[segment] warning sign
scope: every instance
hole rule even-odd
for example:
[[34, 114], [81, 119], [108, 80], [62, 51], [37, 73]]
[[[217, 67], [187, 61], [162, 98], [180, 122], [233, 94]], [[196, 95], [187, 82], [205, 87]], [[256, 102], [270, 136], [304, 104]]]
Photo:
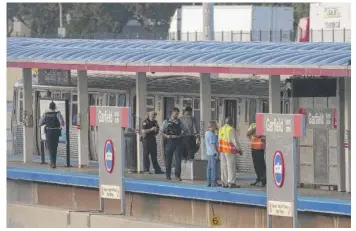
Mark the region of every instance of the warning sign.
[[269, 215], [278, 216], [293, 217], [293, 203], [289, 202], [272, 201], [268, 201], [268, 210]]
[[113, 199], [121, 199], [121, 194], [120, 186], [108, 185], [101, 185], [100, 190], [101, 196], [102, 198]]

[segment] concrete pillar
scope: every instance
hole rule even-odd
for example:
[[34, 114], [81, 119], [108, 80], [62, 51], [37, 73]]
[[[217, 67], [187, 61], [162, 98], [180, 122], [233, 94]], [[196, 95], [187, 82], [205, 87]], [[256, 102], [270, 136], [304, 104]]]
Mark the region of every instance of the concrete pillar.
[[345, 142], [344, 142], [345, 153], [346, 177], [346, 192], [351, 192], [351, 78], [349, 77], [345, 77]]
[[84, 167], [88, 167], [89, 163], [89, 111], [88, 88], [88, 79], [86, 70], [78, 70], [77, 89], [78, 87], [78, 124], [80, 124], [80, 129], [78, 132], [78, 167], [80, 168]]
[[24, 85], [23, 100], [24, 105], [23, 110], [24, 110], [23, 115], [24, 116], [23, 121], [23, 127], [24, 125], [23, 132], [23, 138], [24, 148], [23, 159], [24, 163], [27, 163], [32, 162], [34, 142], [34, 126], [33, 105], [32, 82], [32, 69], [28, 68], [24, 68], [26, 69], [22, 69], [23, 85]]
[[337, 138], [338, 136], [337, 145], [338, 148], [337, 153], [338, 153], [337, 160], [338, 164], [337, 168], [338, 174], [338, 191], [345, 191], [345, 170], [346, 172], [345, 159], [344, 139], [345, 131], [345, 82], [343, 77], [341, 77], [337, 79], [337, 96], [338, 100], [337, 113]]
[[203, 27], [204, 37], [203, 35], [204, 40], [214, 40], [214, 5], [215, 4], [206, 2], [207, 3], [203, 3]]
[[200, 119], [201, 117], [200, 126], [200, 132], [201, 138], [200, 153], [201, 151], [200, 159], [204, 160], [208, 159], [206, 157], [205, 138], [204, 134], [207, 129], [208, 124], [211, 119], [211, 81], [210, 74], [206, 73], [202, 73], [200, 76]]
[[138, 72], [136, 77], [136, 122], [137, 144], [137, 171], [138, 173], [143, 171], [143, 155], [142, 144], [140, 141], [141, 127], [142, 123], [146, 116], [146, 104], [147, 92], [146, 77], [146, 73], [144, 72]]
[[269, 77], [269, 113], [281, 113], [281, 109], [280, 104], [281, 106], [280, 85], [280, 76], [278, 75], [273, 75]]

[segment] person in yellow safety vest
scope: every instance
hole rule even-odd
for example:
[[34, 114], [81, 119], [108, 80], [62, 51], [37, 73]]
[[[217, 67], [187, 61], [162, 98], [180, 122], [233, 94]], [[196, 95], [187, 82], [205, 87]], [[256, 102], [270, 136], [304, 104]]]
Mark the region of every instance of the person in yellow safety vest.
[[219, 144], [218, 148], [220, 155], [221, 171], [221, 175], [222, 187], [237, 188], [241, 187], [236, 185], [236, 154], [238, 153], [242, 156], [242, 150], [236, 140], [236, 130], [232, 126], [232, 118], [228, 116], [225, 120], [225, 124], [219, 129], [218, 140]]
[[264, 187], [266, 184], [266, 174], [265, 151], [265, 140], [263, 136], [257, 136], [256, 133], [256, 123], [252, 123], [249, 128], [247, 132], [247, 135], [250, 139], [251, 144], [251, 148], [253, 163], [255, 171], [257, 177], [256, 181], [250, 184], [252, 186], [259, 186]]

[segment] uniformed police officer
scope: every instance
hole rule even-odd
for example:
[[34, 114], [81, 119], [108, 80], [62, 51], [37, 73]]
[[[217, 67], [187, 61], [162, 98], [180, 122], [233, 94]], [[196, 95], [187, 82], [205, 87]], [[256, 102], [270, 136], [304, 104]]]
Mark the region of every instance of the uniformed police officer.
[[153, 111], [148, 113], [148, 117], [143, 121], [142, 125], [142, 129], [143, 137], [142, 135], [143, 153], [143, 160], [144, 172], [146, 173], [150, 173], [150, 164], [149, 155], [151, 155], [151, 160], [156, 174], [161, 174], [163, 173], [158, 163], [157, 158], [157, 150], [156, 135], [158, 134], [159, 128], [157, 121], [155, 120], [156, 118], [157, 113]]
[[62, 116], [60, 112], [56, 110], [56, 106], [54, 102], [52, 101], [49, 105], [49, 111], [45, 112], [42, 116], [40, 120], [39, 125], [41, 126], [45, 125], [46, 143], [49, 151], [50, 157], [50, 164], [51, 168], [56, 168], [56, 161], [59, 138], [61, 135], [61, 127], [64, 126], [64, 121]]
[[162, 127], [160, 131], [163, 136], [167, 139], [167, 144], [165, 148], [165, 156], [166, 178], [167, 180], [171, 180], [171, 170], [173, 157], [173, 153], [175, 156], [175, 160], [176, 164], [175, 171], [176, 180], [181, 181], [181, 154], [179, 150], [181, 143], [181, 135], [183, 134], [184, 128], [181, 122], [178, 118], [179, 112], [179, 108], [174, 108], [171, 113], [171, 118], [164, 121]]

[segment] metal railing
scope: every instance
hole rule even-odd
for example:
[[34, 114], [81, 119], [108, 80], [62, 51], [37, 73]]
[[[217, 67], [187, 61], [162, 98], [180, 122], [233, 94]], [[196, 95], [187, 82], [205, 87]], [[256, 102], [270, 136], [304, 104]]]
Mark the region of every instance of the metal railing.
[[[311, 30], [307, 31], [303, 30], [268, 30], [240, 31], [215, 31], [214, 38], [215, 36], [215, 41], [238, 41], [247, 42], [254, 41], [277, 42], [351, 42], [351, 29], [331, 29]], [[137, 32], [131, 33], [127, 32], [123, 33], [81, 33], [83, 34], [68, 33], [66, 38], [71, 39], [130, 39], [153, 40], [171, 40], [194, 41], [199, 41], [203, 40], [204, 36], [203, 32], [182, 32], [179, 37], [176, 32], [159, 33], [143, 31], [141, 32]], [[13, 33], [13, 37], [25, 37], [48, 38], [58, 38], [58, 34], [33, 35], [31, 36], [19, 33]]]

